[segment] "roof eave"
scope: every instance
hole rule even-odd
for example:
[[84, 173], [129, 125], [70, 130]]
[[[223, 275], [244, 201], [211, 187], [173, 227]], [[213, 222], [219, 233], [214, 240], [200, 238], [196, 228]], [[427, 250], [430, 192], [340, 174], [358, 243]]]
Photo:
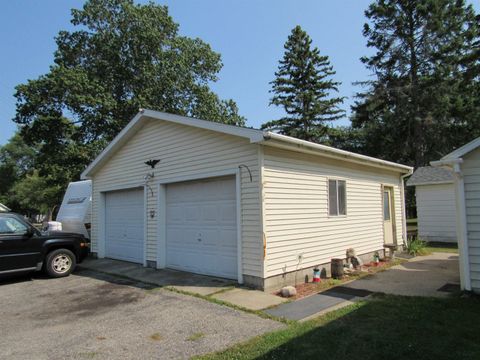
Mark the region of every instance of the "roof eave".
[[278, 147], [283, 147], [287, 149], [294, 150], [307, 153], [311, 153], [345, 161], [385, 169], [396, 171], [403, 174], [413, 174], [413, 167], [375, 158], [338, 149], [324, 145], [310, 142], [271, 132], [265, 132], [264, 139], [257, 143]]

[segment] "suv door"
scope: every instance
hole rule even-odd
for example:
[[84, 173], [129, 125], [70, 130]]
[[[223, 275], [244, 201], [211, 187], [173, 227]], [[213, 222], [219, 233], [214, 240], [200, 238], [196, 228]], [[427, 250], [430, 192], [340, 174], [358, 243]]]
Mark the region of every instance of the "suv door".
[[32, 229], [30, 225], [13, 215], [2, 215], [0, 217], [0, 272], [5, 272], [18, 270], [22, 269], [29, 270], [36, 268], [41, 256], [40, 252], [41, 250], [36, 238], [36, 232]]

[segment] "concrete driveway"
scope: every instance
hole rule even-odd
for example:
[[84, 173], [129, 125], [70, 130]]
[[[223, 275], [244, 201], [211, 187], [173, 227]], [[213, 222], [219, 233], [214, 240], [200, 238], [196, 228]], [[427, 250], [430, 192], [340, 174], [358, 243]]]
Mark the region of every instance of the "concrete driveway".
[[196, 298], [161, 289], [152, 289], [145, 285], [86, 270], [82, 270], [69, 277], [60, 279], [50, 279], [37, 275], [33, 277], [18, 277], [8, 280], [0, 279], [0, 358], [12, 359], [179, 359], [223, 349], [263, 333], [281, 328], [283, 324]]

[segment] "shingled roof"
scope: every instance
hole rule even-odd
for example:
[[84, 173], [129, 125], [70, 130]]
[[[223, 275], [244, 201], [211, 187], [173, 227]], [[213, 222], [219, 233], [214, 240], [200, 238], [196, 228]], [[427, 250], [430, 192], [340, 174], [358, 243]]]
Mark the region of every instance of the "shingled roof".
[[412, 175], [407, 182], [407, 186], [411, 186], [433, 184], [452, 183], [454, 180], [454, 176], [453, 172], [444, 168], [427, 166], [418, 168]]

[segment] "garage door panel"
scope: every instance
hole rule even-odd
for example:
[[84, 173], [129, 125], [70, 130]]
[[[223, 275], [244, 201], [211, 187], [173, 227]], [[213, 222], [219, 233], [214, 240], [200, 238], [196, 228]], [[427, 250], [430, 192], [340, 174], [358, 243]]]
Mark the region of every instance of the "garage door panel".
[[139, 263], [143, 263], [144, 229], [144, 201], [143, 188], [110, 192], [106, 193], [105, 210], [105, 256], [116, 259]]
[[235, 177], [229, 177], [167, 185], [167, 208], [167, 267], [204, 274], [233, 278], [237, 277], [236, 199]]

